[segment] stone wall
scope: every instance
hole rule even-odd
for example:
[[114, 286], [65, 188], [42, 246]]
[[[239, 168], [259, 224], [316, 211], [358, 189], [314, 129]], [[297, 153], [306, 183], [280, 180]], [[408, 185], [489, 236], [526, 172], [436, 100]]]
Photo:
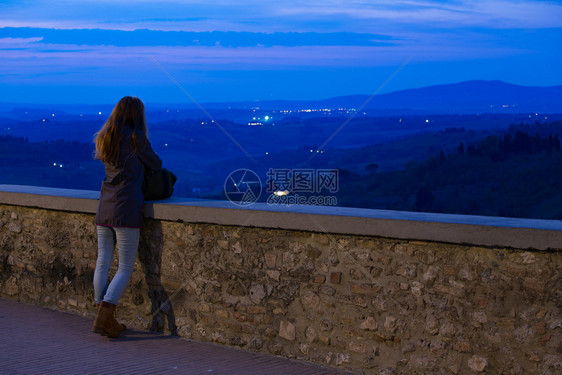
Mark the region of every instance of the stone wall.
[[[136, 269], [118, 309], [118, 318], [133, 327], [177, 333], [183, 337], [314, 362], [367, 374], [468, 374], [473, 373], [510, 374], [558, 374], [562, 372], [562, 259], [559, 250], [536, 251], [395, 239], [367, 236], [319, 233], [304, 231], [187, 223], [147, 219], [143, 231]], [[92, 281], [96, 254], [96, 237], [93, 215], [0, 204], [0, 296], [94, 317]]]

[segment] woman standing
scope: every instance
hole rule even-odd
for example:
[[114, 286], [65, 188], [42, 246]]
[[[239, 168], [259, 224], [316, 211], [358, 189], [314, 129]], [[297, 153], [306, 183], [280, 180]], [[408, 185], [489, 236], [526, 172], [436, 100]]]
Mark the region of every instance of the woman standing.
[[[133, 271], [138, 248], [140, 231], [143, 220], [143, 207], [144, 201], [142, 187], [145, 167], [154, 171], [162, 169], [162, 161], [153, 150], [148, 139], [143, 101], [135, 97], [126, 96], [117, 103], [110, 116], [95, 138], [95, 157], [104, 163], [106, 177], [102, 184], [95, 222], [97, 226], [98, 242], [98, 255], [94, 277], [95, 302], [98, 306], [98, 312], [93, 327], [94, 332], [111, 337], [118, 337], [120, 332], [124, 330], [125, 326], [117, 322], [114, 316], [115, 309]], [[109, 283], [109, 272], [113, 259], [115, 242], [119, 250], [119, 262], [118, 269], [113, 279]]]

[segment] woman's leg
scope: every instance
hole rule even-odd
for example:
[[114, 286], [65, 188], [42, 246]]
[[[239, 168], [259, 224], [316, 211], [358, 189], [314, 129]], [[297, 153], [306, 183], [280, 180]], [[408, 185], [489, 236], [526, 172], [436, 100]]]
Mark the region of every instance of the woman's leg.
[[98, 254], [94, 276], [93, 285], [94, 283], [95, 303], [98, 304], [102, 301], [105, 294], [108, 288], [109, 282], [109, 271], [112, 263], [115, 244], [115, 233], [112, 227], [97, 226], [98, 240]]
[[116, 305], [117, 305], [127, 285], [133, 270], [138, 248], [140, 232], [140, 228], [132, 228], [114, 227], [115, 235], [116, 233], [117, 246], [119, 250], [119, 264], [118, 269], [107, 290], [103, 298], [103, 301]]

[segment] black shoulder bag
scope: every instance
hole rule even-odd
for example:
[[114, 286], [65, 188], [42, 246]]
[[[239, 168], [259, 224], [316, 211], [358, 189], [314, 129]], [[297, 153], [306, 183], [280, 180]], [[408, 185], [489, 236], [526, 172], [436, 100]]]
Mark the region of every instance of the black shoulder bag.
[[144, 200], [160, 200], [170, 198], [173, 193], [173, 188], [177, 178], [172, 172], [164, 168], [157, 171], [152, 171], [145, 167], [145, 171], [143, 185]]

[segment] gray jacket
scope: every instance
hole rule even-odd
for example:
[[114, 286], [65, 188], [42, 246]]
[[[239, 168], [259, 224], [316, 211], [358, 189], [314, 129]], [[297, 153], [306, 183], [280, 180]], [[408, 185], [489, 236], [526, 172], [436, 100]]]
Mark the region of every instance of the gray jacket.
[[139, 151], [133, 154], [132, 147], [132, 128], [125, 127], [123, 133], [119, 162], [115, 165], [104, 163], [106, 176], [102, 184], [99, 202], [95, 220], [95, 224], [105, 226], [142, 228], [144, 197], [142, 191], [142, 186], [145, 168], [155, 171], [162, 169], [162, 162], [158, 155], [154, 152], [149, 142]]

